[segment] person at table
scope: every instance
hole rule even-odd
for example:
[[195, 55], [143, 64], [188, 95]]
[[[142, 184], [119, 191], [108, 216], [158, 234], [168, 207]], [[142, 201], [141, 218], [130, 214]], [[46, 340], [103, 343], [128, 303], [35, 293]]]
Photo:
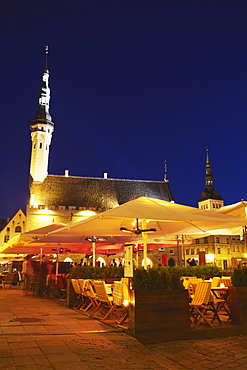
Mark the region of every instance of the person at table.
[[26, 296], [27, 295], [31, 294], [30, 291], [31, 280], [32, 280], [34, 274], [34, 270], [31, 259], [31, 255], [27, 255], [22, 265], [22, 275], [23, 279], [22, 294]]
[[50, 272], [51, 269], [50, 260], [49, 256], [43, 256], [43, 258], [42, 262], [40, 266], [39, 287], [38, 294], [40, 296], [46, 296], [47, 294], [48, 288], [46, 284], [47, 276]]

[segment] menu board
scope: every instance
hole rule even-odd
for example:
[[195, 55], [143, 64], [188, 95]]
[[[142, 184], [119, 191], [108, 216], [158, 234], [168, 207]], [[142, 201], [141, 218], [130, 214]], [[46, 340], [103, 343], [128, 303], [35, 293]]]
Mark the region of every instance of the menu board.
[[129, 244], [124, 246], [124, 276], [127, 277], [133, 277], [133, 245], [131, 244]]

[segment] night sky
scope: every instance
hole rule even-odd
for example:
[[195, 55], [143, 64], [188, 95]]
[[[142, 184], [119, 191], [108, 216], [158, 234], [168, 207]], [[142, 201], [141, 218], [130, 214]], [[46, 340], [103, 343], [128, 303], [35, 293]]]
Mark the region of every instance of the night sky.
[[153, 0], [98, 1], [72, 0], [26, 1], [10, 0], [1, 4], [0, 18], [1, 66], [1, 107], [0, 166], [1, 171], [0, 194], [0, 218], [12, 217], [21, 206], [24, 211], [27, 200], [31, 143], [29, 125], [37, 110], [42, 71], [45, 64], [43, 45], [49, 45], [49, 62], [51, 98], [50, 111], [55, 126], [50, 151], [49, 174], [63, 175], [65, 169], [69, 169], [70, 175], [100, 177], [106, 172], [110, 178], [150, 180], [164, 180], [163, 162], [167, 159], [168, 175], [175, 202], [196, 207], [201, 193], [204, 189], [205, 163], [205, 147], [209, 148], [215, 187], [228, 205], [247, 198], [247, 157], [246, 153], [247, 91], [247, 1]]

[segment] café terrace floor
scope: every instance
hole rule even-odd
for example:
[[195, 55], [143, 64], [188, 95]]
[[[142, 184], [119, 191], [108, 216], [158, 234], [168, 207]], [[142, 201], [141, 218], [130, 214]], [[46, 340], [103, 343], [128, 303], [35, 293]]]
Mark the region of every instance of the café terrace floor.
[[19, 288], [13, 287], [12, 289], [0, 290], [0, 368], [7, 369], [38, 370], [53, 369], [119, 369], [191, 369], [195, 370], [212, 369], [247, 369], [247, 341], [245, 336], [234, 336], [225, 338], [209, 339], [194, 339], [153, 344], [145, 346], [127, 334], [121, 329], [84, 315], [82, 312], [70, 309], [64, 303], [46, 298], [40, 298], [31, 296], [23, 297]]

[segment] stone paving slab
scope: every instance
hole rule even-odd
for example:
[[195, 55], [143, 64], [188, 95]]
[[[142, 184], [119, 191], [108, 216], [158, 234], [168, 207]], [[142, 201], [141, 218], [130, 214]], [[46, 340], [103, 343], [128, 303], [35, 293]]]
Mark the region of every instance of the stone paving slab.
[[63, 303], [45, 298], [27, 297], [22, 297], [20, 290], [15, 289], [9, 290], [0, 290], [0, 369], [15, 370], [65, 370], [70, 369], [77, 370], [95, 370], [99, 369], [114, 370], [130, 370], [135, 369], [139, 370], [152, 369], [186, 370], [227, 369], [247, 369], [247, 336], [238, 336], [225, 338], [176, 341], [153, 344], [145, 346], [118, 328], [86, 316], [80, 311], [70, 309]]
[[27, 370], [36, 369], [62, 370], [73, 369], [87, 370], [104, 369], [108, 370], [116, 369], [120, 370], [133, 369], [169, 369], [157, 362], [154, 355], [143, 345], [133, 338], [124, 333], [122, 329], [114, 328], [107, 324], [84, 315], [81, 311], [72, 310], [62, 303], [45, 298], [29, 297], [22, 297], [19, 289], [0, 290], [0, 368], [11, 370], [18, 369]]

